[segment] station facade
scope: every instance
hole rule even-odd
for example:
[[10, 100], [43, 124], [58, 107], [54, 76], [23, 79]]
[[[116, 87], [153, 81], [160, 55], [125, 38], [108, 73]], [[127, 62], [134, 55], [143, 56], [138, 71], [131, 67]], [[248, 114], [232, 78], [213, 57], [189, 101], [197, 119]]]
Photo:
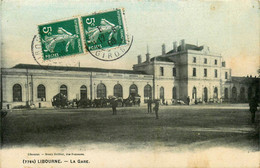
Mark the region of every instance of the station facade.
[[68, 100], [87, 98], [91, 99], [104, 98], [111, 96], [126, 98], [131, 94], [138, 94], [141, 98], [141, 103], [145, 103], [148, 98], [160, 99], [161, 103], [168, 104], [176, 103], [179, 100], [186, 102], [188, 96], [191, 104], [213, 102], [217, 103], [224, 102], [246, 102], [259, 91], [256, 83], [259, 82], [259, 78], [245, 77], [231, 77], [231, 68], [227, 68], [221, 55], [216, 53], [211, 52], [207, 46], [198, 46], [189, 44], [185, 44], [185, 40], [181, 40], [179, 46], [174, 41], [172, 50], [166, 53], [165, 45], [162, 45], [162, 54], [151, 59], [148, 50], [144, 62], [139, 54], [137, 64], [133, 65], [133, 70], [104, 69], [98, 68], [44, 66], [25, 64], [19, 64], [11, 68], [2, 69], [1, 75], [2, 77], [2, 98], [4, 107], [24, 105], [41, 104], [41, 107], [50, 107], [53, 96], [58, 93], [62, 93], [67, 96]]

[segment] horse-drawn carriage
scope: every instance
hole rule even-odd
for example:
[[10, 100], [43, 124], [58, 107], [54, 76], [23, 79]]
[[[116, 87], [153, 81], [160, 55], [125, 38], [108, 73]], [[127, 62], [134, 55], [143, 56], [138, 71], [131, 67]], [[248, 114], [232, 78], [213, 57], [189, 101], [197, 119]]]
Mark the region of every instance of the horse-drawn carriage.
[[133, 106], [137, 105], [140, 106], [140, 100], [141, 102], [140, 98], [141, 99], [140, 95], [136, 94], [138, 95], [131, 95], [131, 93], [127, 99], [123, 99], [123, 101], [122, 106], [126, 106], [125, 107], [129, 106]]
[[67, 98], [64, 94], [60, 93], [56, 94], [52, 99], [52, 106], [59, 107], [65, 108], [64, 107], [69, 105], [69, 102]]
[[90, 99], [86, 98], [82, 98], [77, 102], [77, 104], [78, 102], [77, 107], [84, 107], [82, 108], [92, 107], [92, 101]]
[[87, 98], [81, 98], [80, 100], [74, 99], [71, 101], [68, 100], [66, 96], [61, 93], [57, 93], [52, 99], [52, 106], [64, 108], [65, 107], [78, 107], [82, 108], [95, 107], [111, 107], [111, 102], [115, 100], [117, 101], [118, 106], [125, 106], [125, 107], [138, 105], [139, 107], [140, 105], [140, 95], [136, 94], [137, 95], [130, 94], [128, 98], [126, 99], [120, 98], [122, 97], [108, 96], [108, 98], [96, 98], [93, 100], [91, 100]]

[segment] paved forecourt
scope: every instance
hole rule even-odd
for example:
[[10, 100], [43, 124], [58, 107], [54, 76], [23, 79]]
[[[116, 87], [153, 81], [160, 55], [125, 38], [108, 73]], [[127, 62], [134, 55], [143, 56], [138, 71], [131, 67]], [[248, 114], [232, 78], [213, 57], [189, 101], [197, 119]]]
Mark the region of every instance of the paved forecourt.
[[247, 105], [224, 105], [220, 106], [206, 105], [201, 105], [197, 106], [160, 106], [159, 113], [159, 120], [155, 120], [155, 113], [148, 114], [146, 106], [136, 107], [119, 107], [117, 115], [112, 115], [112, 108], [66, 109], [48, 109], [26, 110], [14, 110], [7, 115], [3, 120], [4, 147], [29, 145], [42, 146], [50, 146], [86, 144], [110, 144], [123, 147], [136, 149], [141, 148], [152, 148], [155, 144], [160, 147], [185, 149], [206, 148], [216, 146], [224, 146], [249, 149], [250, 150], [258, 150], [256, 130], [256, 126], [250, 123], [250, 113]]

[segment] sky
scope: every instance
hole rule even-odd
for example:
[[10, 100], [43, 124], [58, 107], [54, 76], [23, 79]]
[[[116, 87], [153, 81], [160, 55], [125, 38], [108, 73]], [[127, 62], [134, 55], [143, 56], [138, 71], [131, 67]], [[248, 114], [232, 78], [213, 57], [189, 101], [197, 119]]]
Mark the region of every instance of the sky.
[[141, 54], [144, 61], [148, 44], [151, 57], [160, 55], [162, 43], [166, 44], [166, 51], [170, 51], [173, 46], [173, 42], [185, 39], [185, 43], [209, 46], [211, 51], [221, 54], [226, 62], [227, 67], [231, 68], [233, 76], [257, 75], [257, 70], [260, 64], [259, 55], [260, 55], [259, 42], [259, 4], [258, 0], [250, 1], [241, 0], [237, 1], [193, 1], [189, 0], [179, 1], [119, 1], [92, 1], [72, 0], [63, 2], [54, 0], [50, 1], [44, 0], [3, 0], [1, 6], [1, 60], [2, 66], [8, 68], [20, 63], [37, 64], [33, 58], [31, 52], [31, 43], [33, 38], [38, 32], [37, 25], [41, 24], [74, 17], [74, 16], [85, 15], [104, 10], [122, 7], [125, 8], [127, 29], [129, 36], [133, 36], [134, 40], [132, 47], [126, 55], [116, 61], [108, 62], [101, 61], [88, 54], [80, 55], [72, 57], [66, 57], [59, 62], [60, 65], [73, 66], [78, 66], [79, 61], [81, 67], [92, 67], [120, 69], [132, 69], [133, 64], [137, 64], [137, 55]]

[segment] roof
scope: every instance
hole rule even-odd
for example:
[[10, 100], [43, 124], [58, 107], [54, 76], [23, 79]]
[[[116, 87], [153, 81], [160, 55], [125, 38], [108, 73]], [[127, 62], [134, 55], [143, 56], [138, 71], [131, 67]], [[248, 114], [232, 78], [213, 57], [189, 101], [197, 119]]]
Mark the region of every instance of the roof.
[[[203, 50], [204, 47], [202, 46], [198, 46], [191, 44], [185, 44], [185, 48], [188, 50], [194, 50], [199, 51]], [[181, 46], [178, 46], [177, 51], [181, 51]], [[167, 54], [174, 53], [174, 51], [172, 50], [167, 53]]]
[[232, 76], [232, 81], [234, 82], [243, 83], [247, 82], [251, 82], [255, 80], [260, 80], [260, 78], [252, 77], [240, 77]]
[[13, 67], [13, 68], [20, 69], [30, 69], [45, 70], [49, 70], [72, 71], [92, 72], [99, 72], [112, 73], [116, 73], [133, 74], [146, 74], [146, 73], [139, 71], [128, 70], [118, 69], [104, 69], [100, 68], [86, 67], [78, 67], [54, 66], [43, 65], [27, 64], [18, 64]]

